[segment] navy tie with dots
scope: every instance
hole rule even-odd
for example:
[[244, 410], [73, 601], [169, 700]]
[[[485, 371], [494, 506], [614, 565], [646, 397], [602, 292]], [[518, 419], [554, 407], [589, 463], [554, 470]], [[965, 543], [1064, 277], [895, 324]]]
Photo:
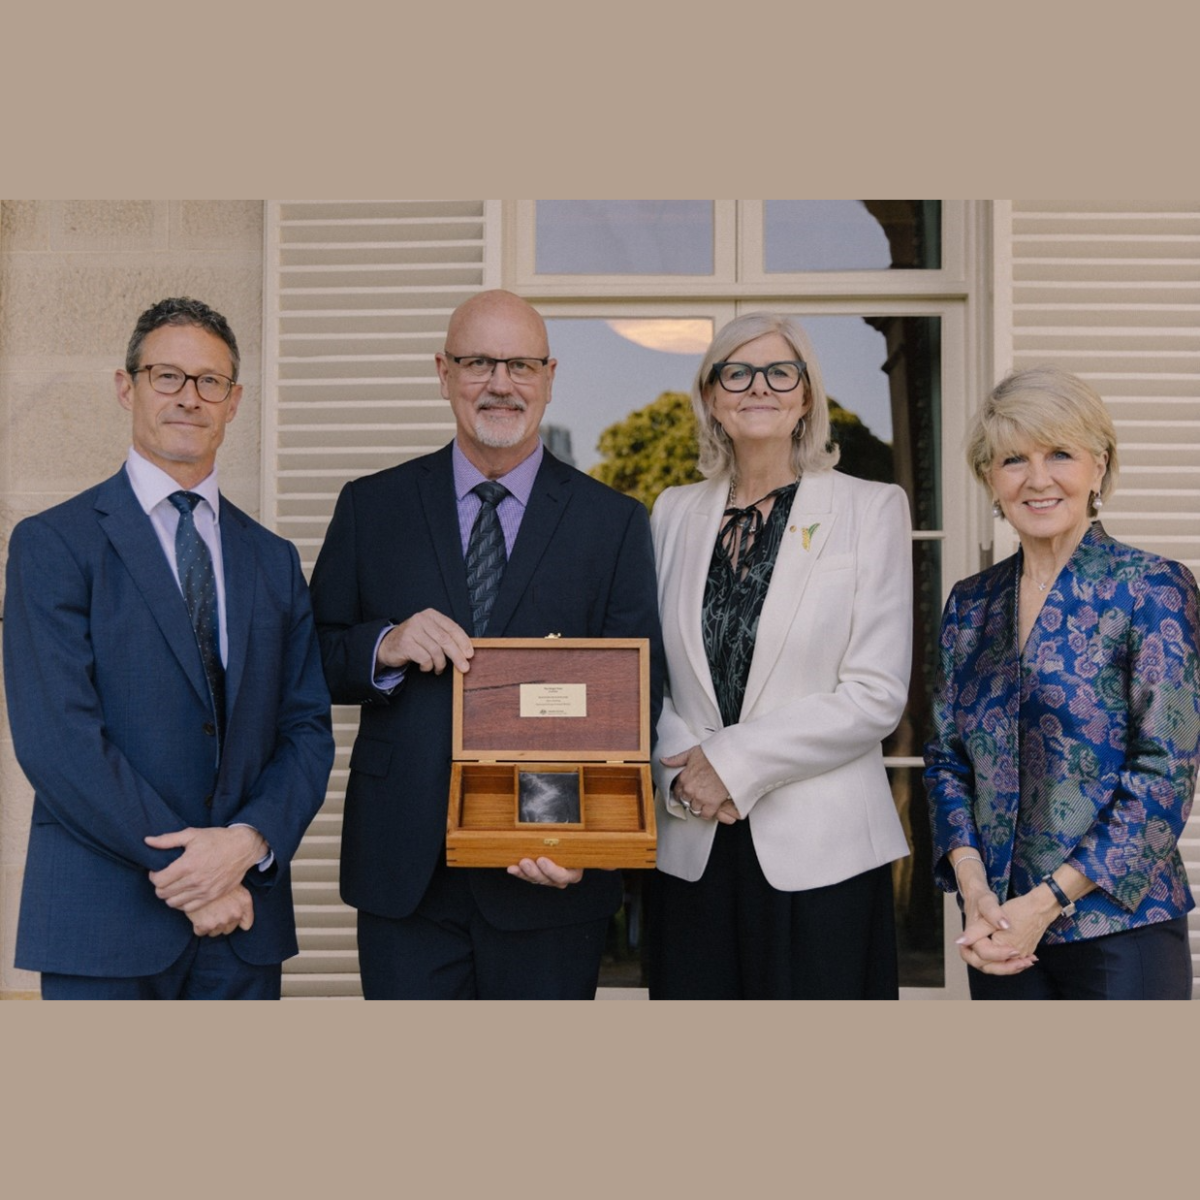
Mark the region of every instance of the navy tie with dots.
[[194, 492], [178, 491], [167, 497], [180, 514], [175, 537], [176, 562], [181, 588], [191, 618], [209, 687], [218, 737], [218, 752], [224, 729], [224, 690], [225, 676], [220, 654], [216, 581], [210, 552], [195, 526], [193, 509], [203, 498]]
[[467, 580], [473, 619], [473, 636], [483, 636], [500, 584], [507, 561], [505, 541], [496, 507], [509, 492], [503, 485], [493, 481], [485, 481], [471, 489], [483, 500], [470, 534], [466, 556]]

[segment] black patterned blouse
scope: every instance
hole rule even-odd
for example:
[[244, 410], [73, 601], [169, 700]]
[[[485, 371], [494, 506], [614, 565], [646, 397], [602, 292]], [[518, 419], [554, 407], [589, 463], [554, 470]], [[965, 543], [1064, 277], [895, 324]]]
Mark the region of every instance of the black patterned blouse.
[[[797, 482], [775, 490], [747, 509], [729, 508], [712, 556], [702, 606], [702, 630], [704, 645], [723, 721], [727, 727], [738, 722], [756, 640], [757, 626], [797, 486]], [[773, 496], [775, 503], [764, 521], [756, 505]]]

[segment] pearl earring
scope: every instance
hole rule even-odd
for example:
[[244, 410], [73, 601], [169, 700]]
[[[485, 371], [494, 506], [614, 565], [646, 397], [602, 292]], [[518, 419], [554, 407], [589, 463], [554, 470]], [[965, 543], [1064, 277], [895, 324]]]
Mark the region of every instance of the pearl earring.
[[1002, 508], [998, 499], [993, 501], [992, 508], [992, 514], [994, 519], [1004, 519], [1004, 514]]

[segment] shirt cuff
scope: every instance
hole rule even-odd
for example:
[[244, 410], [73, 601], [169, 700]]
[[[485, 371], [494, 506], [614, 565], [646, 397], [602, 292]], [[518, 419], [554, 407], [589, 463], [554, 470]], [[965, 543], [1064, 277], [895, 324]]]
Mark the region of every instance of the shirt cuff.
[[373, 665], [378, 661], [379, 647], [386, 636], [396, 625], [388, 625], [381, 632], [375, 644], [372, 660], [373, 667], [372, 676], [373, 687], [386, 694], [391, 694], [405, 678], [405, 668], [381, 668]]
[[[274, 855], [268, 844], [268, 849], [267, 854], [258, 861], [256, 865], [258, 871], [263, 872], [269, 869], [274, 864]], [[252, 828], [256, 833], [260, 833], [257, 829], [245, 822], [231, 823], [227, 828], [234, 828], [241, 827]]]

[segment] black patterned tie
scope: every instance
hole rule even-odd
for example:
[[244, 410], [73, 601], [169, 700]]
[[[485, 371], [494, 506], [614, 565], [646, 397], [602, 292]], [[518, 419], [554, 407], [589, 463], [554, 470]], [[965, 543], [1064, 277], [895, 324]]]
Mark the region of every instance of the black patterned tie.
[[209, 686], [219, 739], [223, 740], [224, 722], [224, 670], [220, 655], [216, 583], [212, 559], [208, 548], [195, 526], [193, 510], [203, 497], [193, 493], [180, 490], [167, 497], [180, 514], [175, 537], [176, 562], [182, 591], [192, 622]]
[[470, 534], [466, 555], [467, 582], [472, 612], [474, 637], [484, 635], [507, 561], [505, 541], [496, 507], [509, 492], [504, 486], [494, 481], [485, 481], [471, 489], [481, 498], [482, 503]]

